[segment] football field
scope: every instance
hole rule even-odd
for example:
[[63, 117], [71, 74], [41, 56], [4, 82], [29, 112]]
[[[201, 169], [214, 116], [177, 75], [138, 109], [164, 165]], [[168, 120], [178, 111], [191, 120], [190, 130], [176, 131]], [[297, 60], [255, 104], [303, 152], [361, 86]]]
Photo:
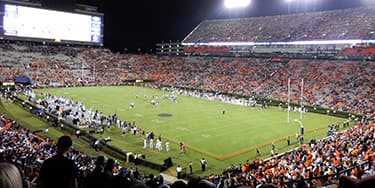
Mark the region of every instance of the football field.
[[[124, 150], [145, 154], [147, 159], [161, 164], [165, 158], [172, 157], [172, 162], [186, 166], [190, 160], [195, 161], [196, 168], [199, 168], [199, 159], [203, 157], [208, 158], [208, 164], [214, 164], [214, 166], [208, 165], [208, 169], [215, 173], [219, 169], [225, 168], [232, 164], [244, 162], [248, 159], [254, 159], [255, 154], [254, 150], [257, 145], [261, 150], [262, 158], [270, 157], [270, 143], [275, 142], [278, 153], [296, 147], [295, 134], [300, 132], [300, 126], [296, 121], [287, 122], [287, 110], [274, 107], [263, 109], [259, 107], [252, 107], [236, 105], [189, 96], [178, 95], [176, 104], [170, 100], [171, 93], [159, 90], [141, 87], [120, 86], [122, 87], [93, 87], [71, 88], [43, 89], [36, 92], [52, 93], [50, 94], [82, 102], [88, 109], [100, 111], [107, 115], [117, 114], [120, 119], [129, 122], [135, 121], [137, 126], [146, 131], [153, 131], [157, 136], [162, 135], [163, 145], [168, 139], [171, 143], [171, 152], [143, 148], [143, 142], [144, 136], [140, 135], [121, 134], [121, 130], [115, 126], [105, 132], [103, 136], [110, 136], [112, 140], [109, 144]], [[315, 138], [324, 137], [328, 129], [328, 125], [334, 123], [342, 124], [343, 119], [330, 116], [311, 113], [305, 113], [301, 121], [305, 131], [305, 141]], [[178, 142], [184, 142], [187, 147], [187, 154], [180, 154], [178, 148]], [[158, 98], [160, 105], [151, 105], [150, 101], [153, 96]], [[290, 112], [291, 120], [299, 118], [299, 113]], [[286, 141], [287, 136], [291, 137], [292, 146], [287, 146]], [[129, 103], [134, 103], [135, 108], [129, 109]], [[162, 98], [168, 94], [167, 100]], [[225, 114], [221, 113], [225, 109]]]

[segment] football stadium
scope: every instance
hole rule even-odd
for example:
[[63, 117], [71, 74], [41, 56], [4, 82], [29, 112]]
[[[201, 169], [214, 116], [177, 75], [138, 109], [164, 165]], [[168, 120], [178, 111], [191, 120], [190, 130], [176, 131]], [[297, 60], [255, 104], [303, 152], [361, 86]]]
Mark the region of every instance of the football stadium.
[[[362, 0], [360, 6], [339, 9], [299, 11], [295, 1], [287, 1], [288, 14], [234, 17], [230, 16], [224, 19], [204, 19], [177, 42], [155, 42], [155, 51], [147, 53], [134, 52], [118, 53], [106, 46], [105, 36], [105, 12], [99, 12], [96, 6], [80, 4], [74, 1], [56, 6], [50, 1], [25, 1], [5, 0], [0, 2], [0, 85], [0, 188], [88, 187], [196, 188], [323, 187], [375, 187], [375, 4]], [[236, 0], [217, 1], [231, 11], [242, 10], [256, 1]]]

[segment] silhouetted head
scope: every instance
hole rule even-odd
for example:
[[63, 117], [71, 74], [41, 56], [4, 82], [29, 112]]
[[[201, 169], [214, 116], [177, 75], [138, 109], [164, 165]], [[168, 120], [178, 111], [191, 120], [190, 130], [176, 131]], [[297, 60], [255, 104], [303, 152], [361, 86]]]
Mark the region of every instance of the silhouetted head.
[[103, 156], [98, 156], [96, 160], [95, 165], [98, 166], [104, 167], [105, 165], [105, 157]]
[[215, 184], [214, 184], [211, 182], [207, 180], [203, 180], [205, 179], [201, 180], [198, 184], [198, 187], [201, 188], [215, 188], [216, 187]]
[[57, 145], [58, 151], [63, 152], [68, 151], [69, 149], [72, 145], [72, 141], [70, 137], [68, 136], [61, 136], [58, 140]]

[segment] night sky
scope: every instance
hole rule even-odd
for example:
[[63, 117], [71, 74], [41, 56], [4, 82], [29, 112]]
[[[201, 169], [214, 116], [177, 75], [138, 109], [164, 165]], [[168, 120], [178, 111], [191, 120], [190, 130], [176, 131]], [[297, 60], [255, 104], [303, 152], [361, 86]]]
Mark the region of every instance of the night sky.
[[180, 41], [198, 25], [202, 21], [206, 19], [217, 19], [247, 17], [286, 14], [294, 12], [302, 12], [335, 9], [353, 7], [357, 7], [361, 5], [361, 1], [375, 1], [375, 0], [293, 0], [288, 9], [288, 3], [284, 0], [253, 0], [249, 7], [241, 9], [226, 9], [223, 4], [223, 0], [127, 0], [76, 0], [79, 3], [99, 6], [99, 12], [104, 13], [104, 46], [114, 51], [123, 52], [126, 47], [129, 52], [136, 52], [139, 47], [144, 53], [155, 47], [156, 42]]

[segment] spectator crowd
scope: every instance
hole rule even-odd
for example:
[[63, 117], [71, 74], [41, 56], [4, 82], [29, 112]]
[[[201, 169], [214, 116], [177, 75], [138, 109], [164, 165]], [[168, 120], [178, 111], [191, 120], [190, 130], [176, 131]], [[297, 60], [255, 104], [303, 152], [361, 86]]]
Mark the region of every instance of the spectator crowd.
[[[0, 71], [3, 80], [10, 79], [17, 75], [28, 76], [38, 86], [53, 86], [54, 82], [64, 85], [121, 85], [123, 80], [138, 79], [156, 80], [156, 84], [196, 88], [204, 90], [279, 99], [286, 101], [287, 91], [287, 79], [291, 77], [291, 101], [298, 101], [300, 97], [300, 78], [304, 78], [304, 104], [329, 107], [334, 109], [362, 113], [370, 116], [374, 116], [375, 66], [374, 62], [314, 60], [291, 60], [287, 62], [273, 62], [268, 59], [216, 57], [158, 57], [146, 55], [129, 55], [115, 54], [105, 49], [75, 48], [61, 47], [55, 52], [53, 47], [51, 52], [39, 46], [26, 46], [11, 44], [2, 44], [0, 53], [3, 57]], [[374, 123], [355, 126], [348, 131], [338, 134], [321, 141], [311, 141], [310, 143], [276, 158], [265, 161], [254, 161], [232, 166], [219, 175], [213, 175], [203, 179], [191, 179], [190, 184], [198, 187], [199, 182], [218, 187], [232, 187], [249, 186], [253, 187], [269, 184], [281, 187], [293, 184], [325, 184], [336, 183], [333, 178], [310, 179], [319, 176], [333, 174], [348, 169], [347, 175], [358, 178], [373, 172], [373, 166], [356, 167], [362, 162], [373, 160], [374, 144]], [[15, 122], [1, 116], [1, 160], [11, 162], [19, 168], [25, 185], [37, 185], [41, 166], [46, 159], [52, 157], [56, 152], [56, 143], [48, 138], [42, 138], [30, 132]], [[79, 118], [80, 123], [86, 121], [94, 124], [109, 121], [117, 122], [115, 115], [109, 116], [87, 109], [80, 103], [46, 94], [45, 100], [39, 100], [38, 104], [43, 105], [51, 113], [72, 118]], [[121, 168], [116, 162], [109, 180], [103, 177], [105, 182], [132, 185], [137, 183], [150, 187], [156, 187], [164, 185], [162, 178], [143, 174], [134, 169]], [[78, 180], [81, 187], [88, 186], [89, 177], [96, 165], [95, 158], [73, 149], [68, 152], [68, 157], [74, 160], [78, 170]], [[224, 95], [212, 95], [204, 93], [215, 100], [227, 100]], [[74, 68], [74, 62], [82, 61], [85, 67], [82, 75], [82, 68]], [[58, 81], [59, 74], [55, 75], [56, 70], [67, 73], [63, 80]], [[37, 59], [43, 60], [39, 66], [30, 66], [30, 62]], [[185, 94], [201, 97], [199, 91]], [[67, 113], [62, 113], [61, 109], [72, 109]], [[72, 62], [67, 64], [65, 60], [70, 58]], [[179, 182], [183, 188], [188, 185]], [[41, 78], [40, 73], [45, 82], [40, 82]], [[56, 69], [49, 69], [52, 65]]]
[[374, 13], [375, 7], [363, 7], [329, 11], [306, 13], [248, 18], [215, 20], [207, 20], [200, 23], [182, 42], [189, 43], [216, 42], [281, 42], [300, 41], [323, 40], [340, 40], [363, 39], [373, 39], [375, 34], [373, 25], [375, 18]]
[[[113, 53], [107, 49], [84, 47], [37, 45], [29, 43], [4, 43], [0, 43], [0, 81], [14, 80], [15, 76], [25, 76], [31, 78], [33, 87], [108, 85], [121, 85], [130, 80], [152, 80], [159, 86], [164, 85], [198, 89], [204, 91], [206, 95], [214, 100], [229, 101], [222, 93], [269, 98], [287, 101], [288, 79], [291, 80], [291, 101], [314, 106], [318, 106], [366, 115], [370, 119], [375, 117], [375, 61], [323, 60], [305, 60], [293, 59], [286, 62], [274, 62], [267, 58], [209, 57], [182, 57], [124, 54]], [[247, 161], [242, 164], [231, 166], [218, 175], [211, 175], [206, 178], [191, 178], [187, 184], [180, 181], [169, 185], [165, 183], [162, 176], [146, 175], [133, 168], [122, 167], [115, 160], [102, 157], [93, 157], [72, 148], [66, 151], [66, 157], [74, 162], [79, 187], [190, 187], [194, 188], [207, 187], [229, 188], [240, 187], [260, 187], [265, 186], [288, 187], [292, 184], [301, 187], [318, 184], [322, 185], [336, 183], [333, 177], [313, 179], [317, 177], [335, 174], [346, 170], [345, 175], [359, 179], [369, 174], [374, 174], [375, 124], [371, 120], [322, 140], [314, 140], [282, 155], [266, 160]], [[321, 12], [227, 20], [212, 20], [202, 22], [183, 42], [295, 41], [316, 40], [365, 39], [374, 38], [373, 27], [375, 18], [374, 7], [359, 8]], [[41, 183], [40, 173], [44, 162], [58, 153], [57, 143], [49, 138], [43, 138], [24, 128], [15, 121], [0, 116], [0, 162], [12, 163], [19, 169], [24, 187], [34, 187]], [[36, 102], [55, 115], [92, 126], [110, 124], [117, 124], [119, 128], [130, 127], [135, 128], [135, 124], [117, 119], [116, 114], [109, 116], [87, 108], [81, 103], [62, 98], [55, 97], [47, 94], [44, 98]], [[194, 92], [185, 94], [201, 97], [202, 93]], [[342, 53], [358, 53], [350, 49]], [[362, 53], [373, 53], [373, 49], [370, 49]], [[302, 78], [304, 96], [301, 95]], [[370, 165], [358, 165], [368, 161]], [[202, 52], [211, 51], [202, 47]], [[221, 93], [213, 96], [209, 92]], [[222, 47], [223, 52], [229, 50]], [[240, 103], [244, 101], [230, 101]]]
[[[333, 175], [343, 171], [347, 171], [343, 175], [349, 176], [355, 179], [360, 179], [369, 175], [374, 175], [375, 166], [373, 165], [375, 148], [374, 146], [375, 126], [374, 122], [369, 124], [362, 124], [352, 127], [346, 131], [327, 138], [322, 140], [312, 140], [308, 143], [294, 150], [285, 153], [280, 156], [265, 161], [261, 160], [256, 160], [252, 162], [246, 161], [244, 164], [234, 165], [223, 171], [222, 175], [215, 175], [208, 177], [208, 180], [223, 187], [233, 187], [248, 186], [255, 187], [258, 185], [273, 185], [277, 187], [292, 187], [292, 185], [299, 187], [308, 187], [316, 185], [323, 186], [338, 183], [335, 177], [316, 178], [328, 175]], [[368, 165], [358, 165], [369, 161], [373, 161]]]
[[[110, 158], [106, 160], [103, 156], [93, 157], [72, 148], [68, 149], [71, 145], [66, 146], [66, 157], [74, 162], [74, 176], [77, 180], [77, 187], [148, 187], [152, 188], [169, 187], [221, 187], [231, 188], [240, 187], [260, 187], [264, 186], [281, 187], [290, 187], [294, 185], [301, 187], [316, 185], [324, 185], [337, 184], [337, 177], [321, 177], [327, 175], [332, 175], [345, 171], [344, 175], [358, 179], [374, 174], [375, 170], [374, 160], [375, 144], [375, 122], [356, 125], [344, 132], [336, 134], [322, 140], [311, 140], [308, 144], [302, 145], [293, 150], [267, 160], [246, 161], [245, 163], [231, 166], [218, 175], [212, 174], [205, 178], [195, 177], [191, 178], [187, 184], [180, 181], [170, 184], [165, 183], [162, 176], [148, 175], [140, 173], [137, 169], [122, 167], [114, 160]], [[0, 116], [0, 162], [12, 163], [19, 169], [24, 187], [36, 187], [45, 183], [41, 174], [45, 173], [43, 162], [59, 153], [60, 144], [48, 138], [41, 137], [29, 131], [13, 120]], [[63, 181], [63, 178], [58, 181]]]
[[291, 78], [291, 101], [301, 103], [301, 79], [304, 79], [304, 89], [303, 103], [307, 105], [320, 106], [337, 110], [364, 114], [373, 117], [375, 113], [374, 109], [375, 103], [375, 63], [371, 61], [319, 60], [303, 60], [293, 59], [286, 62], [273, 62], [269, 59], [224, 57], [181, 57], [121, 54], [115, 54], [106, 49], [98, 49], [61, 47], [56, 50], [52, 48], [51, 52], [46, 52], [45, 48], [38, 46], [26, 46], [11, 44], [2, 44], [0, 53], [1, 59], [0, 80], [14, 79], [15, 76], [26, 76], [30, 78], [35, 86], [67, 86], [102, 85], [120, 85], [129, 80], [154, 80], [156, 84], [193, 88], [209, 91], [261, 97], [276, 99], [287, 102], [287, 88], [288, 78]]
[[[40, 178], [43, 163], [48, 159], [56, 155], [58, 152], [57, 142], [48, 138], [41, 137], [26, 129], [20, 124], [1, 115], [0, 118], [0, 164], [5, 162], [13, 164], [18, 168], [22, 177], [22, 181], [23, 187], [39, 187], [44, 185]], [[90, 156], [70, 147], [65, 156], [69, 159], [74, 161], [74, 165], [76, 168], [74, 171], [74, 176], [78, 181], [77, 187], [131, 187], [151, 180], [159, 184], [163, 183], [163, 177], [155, 177], [152, 175], [146, 175], [138, 171], [138, 168], [125, 167], [121, 167], [118, 162], [110, 158], [106, 159], [102, 156]], [[4, 181], [1, 176], [0, 181], [1, 179], [0, 185]], [[59, 187], [57, 184], [51, 187]], [[65, 179], [67, 177], [61, 177], [61, 179]], [[46, 174], [50, 177], [54, 176]]]

